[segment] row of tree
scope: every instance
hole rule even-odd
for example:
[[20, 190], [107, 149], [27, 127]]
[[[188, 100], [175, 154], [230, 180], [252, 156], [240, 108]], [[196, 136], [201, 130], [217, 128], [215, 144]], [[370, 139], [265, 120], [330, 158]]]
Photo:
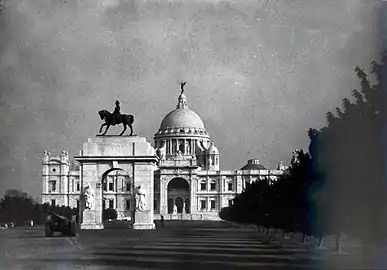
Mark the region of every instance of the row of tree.
[[30, 221], [32, 221], [36, 224], [44, 224], [45, 218], [47, 214], [51, 211], [71, 219], [73, 215], [78, 215], [78, 208], [73, 208], [61, 206], [54, 206], [47, 204], [42, 204], [34, 201], [31, 197], [27, 196], [6, 196], [0, 200], [0, 223], [14, 223], [16, 226], [29, 224]]
[[248, 184], [246, 189], [235, 197], [232, 205], [221, 210], [220, 215], [222, 219], [244, 223], [254, 224], [266, 228], [273, 228], [280, 229], [286, 232], [301, 232], [307, 235], [320, 235], [322, 231], [321, 221], [319, 217], [320, 212], [317, 212], [317, 206], [313, 199], [314, 193], [311, 189], [318, 189], [319, 183], [312, 176], [313, 171], [311, 169], [312, 158], [309, 153], [305, 153], [301, 150], [296, 152], [292, 159], [290, 167], [285, 172], [276, 182], [265, 181], [256, 181]]
[[[10, 193], [9, 191], [4, 198], [0, 199], [0, 223], [11, 223], [11, 222], [17, 226], [30, 224], [30, 221], [32, 221], [36, 224], [44, 224], [45, 219], [46, 215], [50, 212], [54, 212], [67, 218], [71, 220], [74, 215], [78, 221], [79, 212], [78, 208], [74, 208], [62, 206], [54, 206], [47, 204], [42, 204], [35, 201], [26, 193], [14, 192]], [[108, 208], [103, 211], [103, 220], [117, 220], [117, 210]]]
[[386, 108], [387, 53], [383, 53], [381, 64], [372, 61], [372, 73], [375, 78], [376, 84], [372, 84], [364, 71], [358, 67], [354, 70], [360, 80], [361, 90], [353, 90], [353, 101], [347, 98], [343, 99], [343, 108], [336, 108], [336, 114], [327, 113], [327, 125], [320, 130], [310, 129], [308, 133], [310, 141], [308, 153], [299, 151], [293, 156], [290, 167], [278, 181], [272, 184], [267, 181], [253, 182], [245, 191], [234, 198], [233, 205], [222, 210], [220, 214], [221, 218], [244, 223], [252, 223], [260, 226], [280, 228], [286, 231], [297, 231], [309, 235], [320, 236], [335, 233], [339, 239], [341, 232], [355, 236], [363, 241], [366, 259], [368, 255], [369, 247], [374, 244], [380, 244], [380, 239], [385, 239], [386, 213], [386, 158], [387, 135]]

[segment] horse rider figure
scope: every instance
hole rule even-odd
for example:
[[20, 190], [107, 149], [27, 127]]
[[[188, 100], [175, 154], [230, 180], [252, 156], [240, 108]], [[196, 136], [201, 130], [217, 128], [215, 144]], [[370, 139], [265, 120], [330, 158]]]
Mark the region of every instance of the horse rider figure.
[[120, 103], [118, 100], [115, 102], [116, 106], [112, 115], [112, 125], [114, 125], [118, 123], [121, 115], [120, 110]]

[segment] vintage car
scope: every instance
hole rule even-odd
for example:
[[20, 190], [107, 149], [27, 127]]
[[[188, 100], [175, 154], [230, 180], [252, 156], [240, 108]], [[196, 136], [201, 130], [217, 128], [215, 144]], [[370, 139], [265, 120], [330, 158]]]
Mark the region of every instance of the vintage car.
[[54, 232], [59, 232], [64, 236], [76, 236], [76, 224], [74, 220], [70, 220], [67, 218], [63, 216], [57, 214], [53, 212], [49, 212], [45, 220], [45, 233], [46, 237], [50, 237], [53, 236]]

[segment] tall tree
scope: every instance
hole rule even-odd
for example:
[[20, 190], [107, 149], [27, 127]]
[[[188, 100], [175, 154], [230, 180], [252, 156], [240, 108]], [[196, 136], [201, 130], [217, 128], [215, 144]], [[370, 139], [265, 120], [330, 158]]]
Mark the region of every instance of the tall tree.
[[387, 174], [382, 174], [387, 170], [383, 167], [385, 162], [383, 142], [385, 136], [380, 138], [384, 131], [386, 111], [385, 94], [386, 94], [385, 81], [387, 57], [383, 56], [381, 65], [373, 61], [373, 71], [377, 79], [377, 85], [372, 85], [363, 69], [356, 67], [355, 71], [360, 81], [361, 90], [354, 89], [352, 93], [353, 102], [347, 98], [343, 99], [343, 109], [336, 109], [337, 115], [327, 112], [327, 126], [318, 132], [321, 143], [317, 152], [324, 177], [325, 184], [323, 190], [323, 194], [331, 199], [331, 203], [326, 208], [326, 214], [330, 219], [330, 225], [338, 234], [342, 231], [358, 236], [363, 241], [366, 258], [370, 244], [377, 243], [382, 231], [382, 218], [384, 211], [383, 195], [385, 191], [382, 187], [382, 180]]

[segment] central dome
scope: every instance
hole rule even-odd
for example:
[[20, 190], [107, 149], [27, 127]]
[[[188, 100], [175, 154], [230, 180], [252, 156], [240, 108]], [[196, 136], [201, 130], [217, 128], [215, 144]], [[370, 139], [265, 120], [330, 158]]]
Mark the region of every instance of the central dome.
[[161, 123], [160, 128], [161, 130], [165, 130], [169, 128], [191, 128], [204, 129], [204, 125], [200, 117], [193, 111], [187, 108], [178, 108], [174, 110], [167, 114]]
[[191, 137], [200, 138], [205, 141], [208, 141], [209, 135], [205, 129], [204, 123], [201, 119], [198, 114], [188, 108], [187, 97], [183, 93], [184, 89], [183, 88], [184, 84], [182, 84], [182, 91], [179, 96], [178, 99], [177, 107], [166, 115], [162, 121], [159, 129], [155, 135], [155, 139], [159, 140], [163, 140], [166, 138], [176, 137], [176, 136], [180, 138], [184, 137], [186, 138]]

